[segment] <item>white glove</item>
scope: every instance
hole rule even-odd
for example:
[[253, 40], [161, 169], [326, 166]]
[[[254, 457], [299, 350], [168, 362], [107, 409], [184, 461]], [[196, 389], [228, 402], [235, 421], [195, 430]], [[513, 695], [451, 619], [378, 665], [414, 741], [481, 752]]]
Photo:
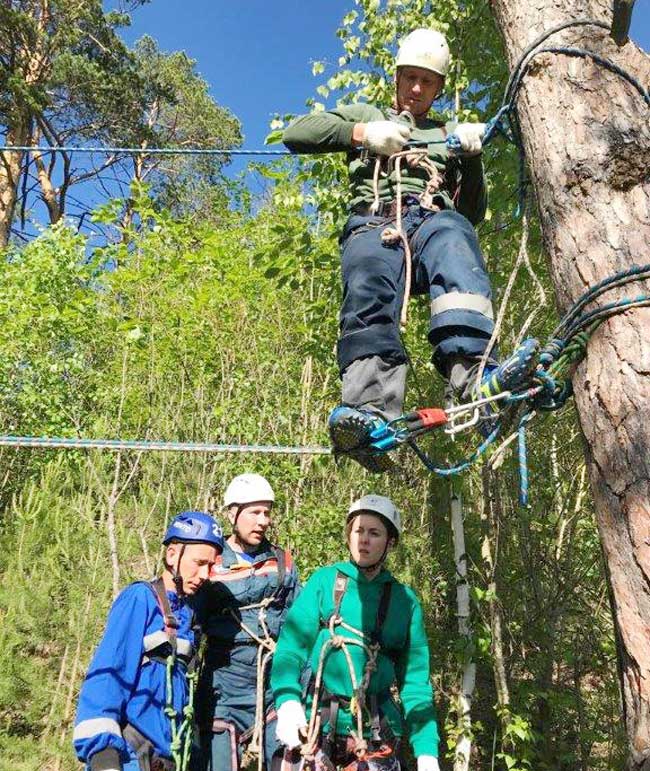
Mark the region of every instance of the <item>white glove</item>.
[[404, 145], [411, 135], [412, 128], [406, 124], [385, 120], [372, 121], [365, 124], [365, 131], [363, 141], [363, 147], [367, 149], [371, 152], [378, 155], [389, 156], [402, 150]]
[[92, 755], [89, 762], [89, 769], [92, 771], [122, 771], [123, 766], [119, 758], [119, 754], [115, 748], [110, 747]]
[[422, 755], [417, 758], [417, 771], [440, 771], [439, 763], [438, 762], [438, 758], [433, 756], [427, 755]]
[[457, 125], [453, 133], [457, 136], [460, 142], [461, 150], [464, 154], [471, 155], [476, 155], [482, 151], [482, 140], [487, 125], [483, 123], [462, 123]]
[[307, 728], [307, 720], [302, 704], [296, 700], [290, 700], [280, 705], [277, 709], [276, 738], [291, 750], [303, 744], [298, 733]]

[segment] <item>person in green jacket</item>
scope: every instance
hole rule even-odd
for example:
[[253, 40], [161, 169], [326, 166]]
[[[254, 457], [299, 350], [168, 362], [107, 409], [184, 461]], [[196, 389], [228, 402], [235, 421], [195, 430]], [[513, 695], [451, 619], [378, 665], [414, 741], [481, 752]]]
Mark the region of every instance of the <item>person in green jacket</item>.
[[[365, 495], [350, 506], [345, 530], [351, 559], [316, 570], [289, 611], [279, 638], [272, 666], [271, 682], [277, 713], [277, 737], [291, 752], [302, 746], [302, 753], [316, 771], [326, 771], [337, 767], [359, 771], [364, 768], [399, 771], [398, 746], [406, 728], [420, 771], [439, 771], [437, 756], [439, 739], [429, 671], [429, 651], [420, 603], [413, 590], [397, 581], [383, 564], [401, 534], [401, 516], [390, 499], [377, 495]], [[301, 674], [308, 665], [313, 678], [306, 698], [302, 693]], [[401, 706], [392, 698], [391, 688], [397, 685]]]
[[481, 156], [484, 123], [439, 122], [428, 116], [433, 101], [441, 94], [451, 58], [445, 36], [432, 29], [417, 29], [406, 37], [397, 53], [394, 104], [390, 110], [359, 102], [296, 118], [283, 133], [283, 143], [293, 152], [310, 153], [346, 152], [351, 195], [350, 215], [341, 236], [343, 290], [337, 355], [342, 384], [342, 403], [329, 416], [329, 430], [335, 450], [345, 452], [371, 471], [382, 472], [391, 466], [390, 456], [370, 449], [371, 434], [402, 414], [408, 358], [400, 336], [400, 321], [405, 319], [407, 293], [430, 295], [431, 320], [428, 337], [433, 349], [433, 363], [461, 399], [492, 396], [521, 384], [532, 368], [537, 342], [529, 339], [500, 366], [496, 359], [488, 359], [481, 384], [475, 383], [479, 365], [494, 329], [490, 282], [474, 226], [483, 220], [487, 206], [487, 191]]

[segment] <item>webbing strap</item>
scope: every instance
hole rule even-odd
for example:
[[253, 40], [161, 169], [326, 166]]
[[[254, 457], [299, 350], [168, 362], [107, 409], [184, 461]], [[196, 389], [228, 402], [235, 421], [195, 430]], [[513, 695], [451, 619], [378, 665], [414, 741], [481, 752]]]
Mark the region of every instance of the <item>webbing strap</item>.
[[279, 593], [282, 588], [286, 571], [286, 557], [285, 552], [281, 547], [273, 546], [273, 551], [275, 555], [277, 563], [277, 573], [276, 594]]
[[379, 712], [378, 698], [376, 693], [372, 693], [369, 698], [370, 704], [370, 719], [371, 739], [374, 745], [378, 745], [382, 743], [381, 726], [381, 718]]
[[[375, 627], [371, 635], [372, 639], [377, 642], [380, 642], [381, 630], [388, 614], [392, 589], [392, 582], [384, 582], [382, 589], [382, 593], [379, 602], [375, 623]], [[333, 598], [334, 608], [333, 615], [337, 618], [340, 614], [340, 610], [343, 598], [347, 589], [348, 583], [348, 577], [340, 571], [337, 571], [333, 587]]]
[[382, 628], [387, 617], [389, 608], [392, 588], [392, 581], [384, 583], [378, 607], [376, 619], [375, 628], [373, 635], [376, 642], [380, 642], [381, 632]]
[[149, 771], [151, 755], [153, 751], [153, 744], [131, 724], [127, 724], [123, 730], [123, 736], [125, 740], [135, 753], [140, 771]]
[[178, 620], [172, 611], [162, 578], [159, 577], [151, 581], [150, 585], [157, 599], [164, 621], [165, 629], [175, 655], [177, 646], [177, 631], [179, 627]]
[[334, 617], [339, 617], [341, 604], [348, 585], [348, 577], [338, 570], [337, 572], [333, 587]]

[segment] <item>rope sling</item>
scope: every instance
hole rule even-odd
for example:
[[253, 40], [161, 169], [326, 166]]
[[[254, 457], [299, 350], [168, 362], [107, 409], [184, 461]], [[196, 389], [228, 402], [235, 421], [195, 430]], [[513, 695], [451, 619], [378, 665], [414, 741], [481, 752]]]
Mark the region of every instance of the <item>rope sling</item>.
[[[379, 632], [387, 611], [390, 600], [391, 583], [384, 584], [383, 591], [378, 608], [374, 633], [369, 634], [348, 624], [342, 617], [340, 613], [341, 604], [347, 587], [348, 577], [339, 571], [336, 576], [333, 589], [334, 597], [334, 610], [325, 625], [330, 635], [321, 648], [314, 678], [311, 709], [307, 728], [300, 753], [304, 760], [305, 768], [315, 769], [320, 735], [323, 727], [320, 702], [323, 695], [323, 677], [327, 657], [333, 650], [340, 650], [344, 656], [352, 688], [349, 710], [356, 724], [356, 730], [349, 729], [354, 743], [354, 753], [359, 761], [364, 761], [368, 754], [368, 743], [364, 737], [364, 714], [368, 713], [366, 698], [372, 675], [377, 670], [377, 659], [382, 647], [379, 638]], [[359, 682], [349, 648], [357, 646], [365, 653], [365, 659], [362, 676]], [[330, 736], [335, 737], [336, 729], [336, 717], [330, 717]], [[336, 631], [337, 627], [350, 633], [355, 637], [345, 636]]]
[[254, 724], [248, 750], [252, 754], [257, 756], [258, 771], [263, 771], [264, 749], [265, 709], [264, 702], [266, 674], [276, 648], [276, 641], [271, 635], [266, 622], [266, 610], [277, 599], [274, 595], [259, 602], [239, 607], [239, 611], [258, 610], [258, 622], [264, 634], [263, 638], [253, 632], [230, 607], [225, 610], [246, 634], [257, 643], [256, 666], [256, 703]]
[[[410, 243], [402, 223], [402, 171], [401, 164], [404, 159], [411, 168], [421, 168], [427, 173], [428, 177], [424, 190], [417, 197], [421, 207], [433, 212], [440, 211], [440, 207], [433, 203], [433, 197], [441, 187], [442, 176], [434, 161], [429, 158], [427, 148], [413, 147], [393, 154], [386, 160], [386, 172], [382, 171], [382, 159], [379, 155], [375, 158], [373, 174], [373, 202], [369, 210], [376, 213], [380, 206], [379, 181], [381, 176], [389, 178], [394, 168], [396, 190], [395, 195], [396, 207], [394, 227], [389, 225], [382, 230], [381, 238], [384, 243], [391, 244], [401, 240], [404, 251], [405, 287], [400, 316], [400, 330], [404, 331], [407, 323], [408, 307], [411, 291], [412, 272]], [[412, 128], [415, 128], [415, 121], [411, 113], [405, 110], [399, 114], [408, 120]]]
[[[233, 607], [224, 608], [223, 613], [229, 615], [242, 631], [257, 644], [256, 661], [256, 702], [253, 730], [246, 750], [252, 755], [257, 755], [257, 763], [258, 771], [263, 771], [264, 757], [264, 739], [266, 722], [265, 707], [264, 703], [266, 676], [276, 648], [276, 642], [269, 629], [267, 622], [267, 609], [275, 603], [279, 603], [279, 593], [283, 585], [286, 568], [286, 556], [282, 549], [274, 548], [277, 565], [278, 580], [273, 594], [255, 603], [237, 607], [237, 612]], [[262, 631], [263, 637], [256, 633], [241, 619], [241, 611], [258, 610], [257, 618], [259, 627]]]

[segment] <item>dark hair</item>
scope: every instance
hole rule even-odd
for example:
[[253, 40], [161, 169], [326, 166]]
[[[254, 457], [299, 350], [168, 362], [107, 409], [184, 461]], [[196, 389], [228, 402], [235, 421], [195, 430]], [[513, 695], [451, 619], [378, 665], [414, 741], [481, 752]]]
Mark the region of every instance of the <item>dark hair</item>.
[[386, 529], [388, 538], [393, 539], [396, 544], [399, 539], [399, 534], [394, 524], [381, 514], [377, 512], [371, 511], [360, 510], [352, 513], [348, 518], [346, 522], [345, 529], [346, 541], [349, 541], [353, 522], [359, 515], [365, 513], [370, 514], [378, 518], [382, 523]]

